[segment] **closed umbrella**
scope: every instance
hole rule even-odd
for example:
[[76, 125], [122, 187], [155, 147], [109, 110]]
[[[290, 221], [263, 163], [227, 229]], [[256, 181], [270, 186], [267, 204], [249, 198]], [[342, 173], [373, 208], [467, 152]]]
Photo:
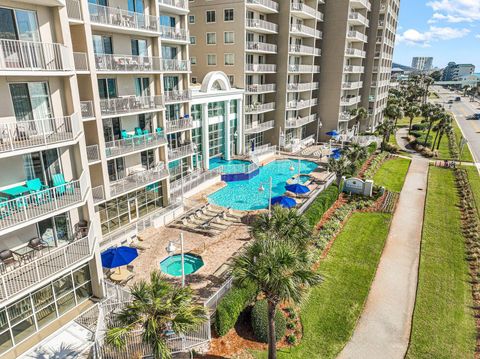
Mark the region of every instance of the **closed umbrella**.
[[286, 196], [276, 196], [278, 197], [273, 197], [271, 200], [271, 204], [274, 205], [279, 205], [285, 208], [290, 208], [295, 207], [297, 203], [296, 202], [294, 199]]
[[304, 194], [310, 192], [310, 190], [308, 187], [297, 183], [298, 184], [292, 184], [285, 186], [286, 190], [293, 193], [298, 194]]

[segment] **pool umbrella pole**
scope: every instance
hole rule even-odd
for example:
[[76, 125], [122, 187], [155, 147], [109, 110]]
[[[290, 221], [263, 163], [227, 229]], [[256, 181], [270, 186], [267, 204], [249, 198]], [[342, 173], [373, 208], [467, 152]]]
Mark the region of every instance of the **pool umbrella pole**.
[[167, 247], [166, 248], [168, 255], [172, 255], [176, 250], [176, 248], [175, 243], [180, 244], [181, 256], [181, 266], [182, 284], [182, 288], [185, 287], [185, 271], [184, 250], [184, 238], [183, 233], [182, 231], [179, 235], [179, 240], [177, 241], [170, 241]]

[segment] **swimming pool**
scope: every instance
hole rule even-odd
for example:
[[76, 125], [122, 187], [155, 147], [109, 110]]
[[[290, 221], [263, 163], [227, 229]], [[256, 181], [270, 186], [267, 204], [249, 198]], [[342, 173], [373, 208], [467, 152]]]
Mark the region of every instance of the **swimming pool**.
[[[166, 258], [160, 262], [161, 271], [168, 274], [179, 278], [182, 274], [181, 261], [181, 254], [177, 254]], [[203, 259], [200, 257], [192, 254], [184, 254], [184, 261], [185, 275], [194, 273], [200, 269], [204, 264]]]
[[[227, 186], [212, 194], [208, 198], [210, 203], [224, 207], [230, 207], [237, 210], [253, 210], [264, 209], [268, 207], [269, 197], [269, 178], [272, 177], [272, 197], [283, 195], [286, 191], [285, 189], [286, 181], [298, 172], [298, 160], [276, 160], [260, 168], [259, 175], [249, 180], [227, 183]], [[318, 167], [316, 163], [309, 161], [300, 161], [300, 172], [303, 174], [308, 174]], [[262, 184], [265, 190], [259, 193], [259, 188]]]
[[209, 166], [210, 170], [212, 170], [221, 166], [223, 166], [223, 173], [230, 174], [236, 173], [240, 173], [244, 172], [246, 167], [251, 164], [251, 162], [242, 160], [225, 160], [219, 157], [216, 157], [209, 160]]

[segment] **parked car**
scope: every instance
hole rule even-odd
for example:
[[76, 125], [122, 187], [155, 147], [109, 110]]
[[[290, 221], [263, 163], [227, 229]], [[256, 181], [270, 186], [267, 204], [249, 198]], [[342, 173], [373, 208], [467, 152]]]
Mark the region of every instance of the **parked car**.
[[458, 102], [461, 101], [461, 97], [456, 97], [455, 100], [456, 101]]
[[453, 104], [453, 100], [449, 99], [451, 100], [448, 100], [448, 104]]

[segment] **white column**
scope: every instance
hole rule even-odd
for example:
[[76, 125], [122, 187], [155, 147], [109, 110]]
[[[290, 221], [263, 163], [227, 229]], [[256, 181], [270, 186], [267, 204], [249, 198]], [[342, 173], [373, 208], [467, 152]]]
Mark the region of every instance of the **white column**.
[[224, 159], [226, 160], [230, 160], [231, 158], [231, 149], [230, 147], [231, 137], [230, 118], [229, 120], [230, 114], [230, 100], [227, 100], [224, 107], [225, 111], [224, 120]]
[[209, 168], [209, 137], [208, 114], [208, 103], [203, 103], [202, 106], [202, 150], [203, 168], [206, 170], [210, 169]]
[[245, 122], [244, 115], [243, 102], [243, 98], [239, 98], [238, 100], [237, 98], [237, 135], [238, 133], [237, 142], [237, 153], [241, 154], [245, 154], [246, 152], [245, 148], [244, 127]]

